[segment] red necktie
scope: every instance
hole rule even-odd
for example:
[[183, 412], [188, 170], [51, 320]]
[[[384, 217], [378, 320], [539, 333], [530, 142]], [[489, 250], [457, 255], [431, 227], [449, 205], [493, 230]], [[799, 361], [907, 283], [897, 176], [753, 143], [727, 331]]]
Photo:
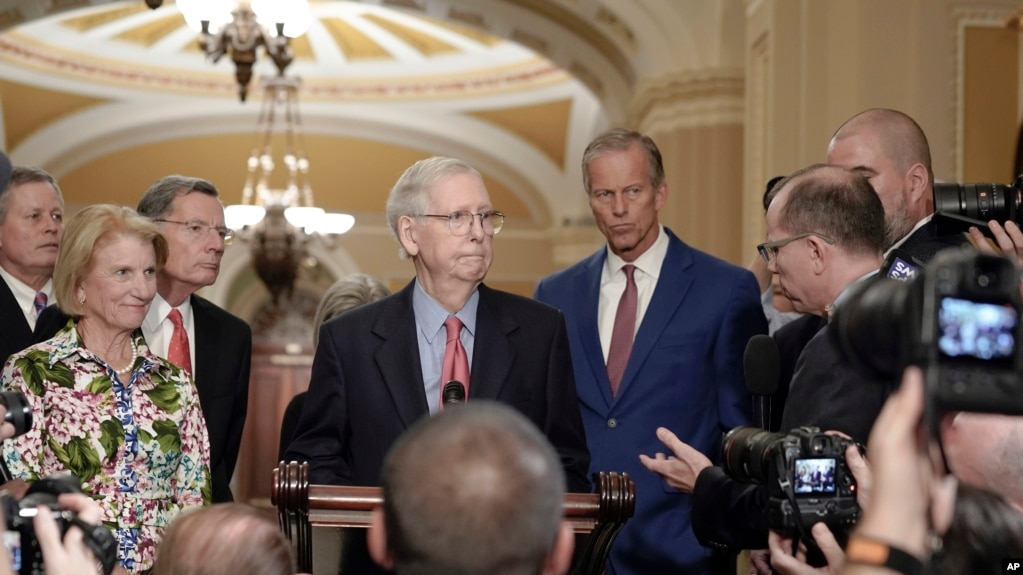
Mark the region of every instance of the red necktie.
[[469, 365], [466, 351], [460, 340], [460, 332], [463, 325], [462, 321], [454, 315], [444, 321], [447, 332], [446, 345], [442, 368], [441, 391], [446, 383], [453, 380], [462, 383], [465, 389], [465, 398], [469, 397]]
[[625, 289], [619, 302], [615, 318], [607, 362], [607, 369], [612, 397], [616, 396], [630, 355], [634, 337], [637, 311], [637, 287], [634, 277], [635, 265], [627, 264], [622, 269], [626, 275], [627, 281]]
[[47, 294], [43, 292], [37, 292], [34, 298], [34, 306], [37, 316], [46, 308], [48, 299]]
[[168, 348], [168, 354], [167, 359], [172, 363], [182, 368], [191, 376], [192, 370], [188, 335], [184, 327], [181, 314], [178, 309], [172, 309], [168, 316], [173, 325], [173, 330], [170, 342]]

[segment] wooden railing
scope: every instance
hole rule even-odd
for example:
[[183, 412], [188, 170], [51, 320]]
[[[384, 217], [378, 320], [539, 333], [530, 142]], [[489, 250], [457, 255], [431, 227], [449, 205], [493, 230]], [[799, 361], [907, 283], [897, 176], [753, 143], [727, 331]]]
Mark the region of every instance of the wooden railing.
[[[311, 573], [313, 566], [312, 527], [357, 528], [368, 528], [372, 510], [382, 504], [382, 493], [379, 487], [364, 487], [313, 485], [309, 483], [308, 464], [295, 462], [282, 463], [272, 471], [271, 500], [277, 510], [281, 528], [295, 546], [299, 572]], [[603, 573], [605, 561], [617, 534], [635, 511], [635, 486], [627, 473], [601, 472], [594, 475], [596, 494], [567, 493], [563, 508], [564, 516], [576, 534], [585, 534], [585, 542], [577, 552], [572, 570], [573, 575], [598, 575]]]

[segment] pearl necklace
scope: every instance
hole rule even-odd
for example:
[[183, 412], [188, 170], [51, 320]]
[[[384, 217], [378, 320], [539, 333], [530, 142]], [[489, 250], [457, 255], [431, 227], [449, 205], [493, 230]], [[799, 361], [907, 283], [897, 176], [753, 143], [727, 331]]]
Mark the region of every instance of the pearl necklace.
[[131, 370], [133, 366], [138, 355], [138, 348], [135, 342], [133, 337], [130, 338], [131, 352], [131, 358], [128, 364], [124, 368], [115, 370], [118, 375], [127, 375]]

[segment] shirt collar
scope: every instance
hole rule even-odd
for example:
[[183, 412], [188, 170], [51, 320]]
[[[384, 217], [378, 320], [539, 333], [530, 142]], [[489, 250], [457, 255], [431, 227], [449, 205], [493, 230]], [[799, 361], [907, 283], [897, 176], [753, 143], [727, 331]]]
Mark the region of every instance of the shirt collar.
[[[52, 338], [45, 343], [52, 347], [49, 351], [48, 366], [52, 369], [56, 364], [74, 356], [99, 362], [98, 358], [89, 350], [85, 347], [77, 330], [77, 323], [73, 320], [69, 320], [67, 324]], [[140, 331], [136, 329], [131, 335], [139, 352], [139, 356], [144, 357], [144, 362], [138, 369], [149, 372], [155, 363], [149, 347]]]
[[[153, 333], [159, 330], [161, 325], [173, 308], [158, 292], [151, 303], [150, 308], [144, 320], [144, 329], [149, 333]], [[182, 316], [183, 325], [188, 326], [192, 314], [191, 301], [191, 297], [189, 297], [177, 307]]]
[[667, 253], [669, 244], [668, 237], [663, 227], [659, 225], [657, 238], [653, 244], [633, 262], [626, 262], [608, 247], [604, 273], [605, 283], [615, 276], [627, 263], [631, 263], [640, 271], [648, 275], [656, 281], [658, 279], [660, 270]]
[[[413, 291], [413, 308], [416, 321], [428, 343], [432, 343], [434, 338], [440, 333], [445, 321], [451, 315], [439, 303], [426, 293], [417, 279]], [[462, 309], [453, 314], [460, 319], [471, 335], [475, 336], [475, 331], [479, 297], [478, 287], [472, 293]]]
[[[0, 267], [0, 275], [6, 283], [20, 306], [26, 309], [33, 308], [34, 304], [34, 299], [37, 292], [30, 286], [21, 281], [1, 266]], [[52, 299], [52, 277], [46, 283], [40, 291], [48, 295], [48, 304], [56, 303]]]
[[914, 227], [894, 244], [883, 253], [885, 258], [894, 250], [898, 249], [903, 243], [905, 243], [910, 236], [923, 226], [930, 222], [934, 216], [934, 212], [916, 223]]

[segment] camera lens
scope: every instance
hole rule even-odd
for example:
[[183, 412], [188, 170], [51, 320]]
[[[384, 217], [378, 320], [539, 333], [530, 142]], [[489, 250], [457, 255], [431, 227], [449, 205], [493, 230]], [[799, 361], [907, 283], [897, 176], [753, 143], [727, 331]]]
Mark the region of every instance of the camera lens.
[[6, 409], [6, 414], [3, 421], [11, 423], [14, 427], [14, 436], [21, 435], [31, 429], [33, 421], [31, 406], [26, 396], [22, 393], [18, 391], [4, 391], [0, 393], [0, 402]]
[[934, 183], [934, 199], [935, 211], [956, 214], [984, 222], [994, 219], [1000, 222], [1010, 220], [1019, 222], [1017, 218], [1020, 214], [1021, 191], [1017, 185], [1010, 186], [1002, 184], [985, 183], [971, 184], [945, 183]]
[[740, 427], [730, 430], [723, 440], [722, 444], [724, 455], [724, 469], [727, 474], [738, 481], [746, 483], [766, 483], [770, 460], [773, 455], [775, 446], [783, 436], [754, 427]]

